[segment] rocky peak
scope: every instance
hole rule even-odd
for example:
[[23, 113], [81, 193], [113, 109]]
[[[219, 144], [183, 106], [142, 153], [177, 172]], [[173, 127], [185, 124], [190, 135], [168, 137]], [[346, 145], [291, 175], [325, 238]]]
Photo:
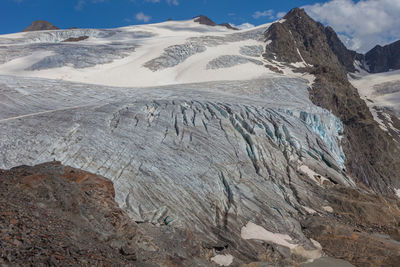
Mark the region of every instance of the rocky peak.
[[372, 73], [386, 72], [392, 69], [400, 69], [400, 40], [395, 42], [382, 47], [383, 46], [377, 45], [373, 49], [366, 53], [365, 58], [365, 62], [369, 67], [369, 71]]
[[284, 17], [285, 21], [282, 23], [275, 23], [269, 28], [265, 34], [266, 39], [273, 42], [267, 46], [267, 50], [266, 56], [270, 58], [276, 58], [280, 61], [291, 63], [300, 62], [304, 61], [308, 64], [314, 66], [320, 66], [329, 67], [342, 76], [344, 75], [343, 69], [337, 57], [333, 52], [330, 46], [325, 33], [325, 27], [320, 23], [316, 22], [306, 14], [306, 12], [302, 9], [296, 8], [292, 10]]
[[194, 22], [198, 22], [199, 24], [211, 26], [216, 26], [217, 24], [209, 18], [208, 17], [203, 15], [198, 15], [200, 16], [195, 17]]
[[210, 26], [222, 26], [232, 30], [239, 30], [238, 28], [234, 27], [228, 23], [222, 23], [217, 25], [215, 22], [208, 17], [203, 15], [200, 15], [194, 18], [194, 22], [198, 22], [200, 24]]
[[60, 29], [49, 22], [48, 21], [36, 20], [29, 26], [23, 30], [22, 31], [22, 32], [35, 31], [51, 30], [55, 30]]

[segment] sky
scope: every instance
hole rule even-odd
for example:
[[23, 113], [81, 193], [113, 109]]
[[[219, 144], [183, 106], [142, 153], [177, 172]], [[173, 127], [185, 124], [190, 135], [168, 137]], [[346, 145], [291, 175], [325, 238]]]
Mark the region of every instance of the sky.
[[315, 19], [333, 27], [337, 31], [347, 47], [361, 52], [365, 52], [377, 44], [383, 45], [396, 40], [400, 39], [400, 0], [245, 0], [109, 0], [0, 0], [0, 34], [19, 32], [36, 19], [46, 20], [61, 28], [77, 27], [82, 28], [112, 28], [131, 25], [163, 22], [170, 18], [177, 20], [186, 20], [201, 14], [206, 15], [218, 23], [228, 22], [241, 28], [247, 28], [277, 20], [294, 7], [304, 7], [309, 14]]

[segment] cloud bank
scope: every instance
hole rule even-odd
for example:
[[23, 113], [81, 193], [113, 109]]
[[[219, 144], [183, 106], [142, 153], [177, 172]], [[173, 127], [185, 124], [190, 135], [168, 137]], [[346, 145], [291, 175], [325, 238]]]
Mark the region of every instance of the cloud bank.
[[371, 49], [377, 44], [383, 45], [400, 39], [400, 0], [365, 0], [356, 2], [352, 0], [331, 0], [325, 3], [319, 3], [312, 5], [308, 5], [303, 7], [310, 16], [323, 23], [329, 25], [337, 31], [339, 36], [348, 48], [361, 52], [365, 52]]
[[146, 23], [150, 21], [151, 17], [151, 16], [146, 15], [142, 12], [138, 12], [140, 13], [137, 13], [135, 17], [137, 19], [135, 20], [141, 21]]

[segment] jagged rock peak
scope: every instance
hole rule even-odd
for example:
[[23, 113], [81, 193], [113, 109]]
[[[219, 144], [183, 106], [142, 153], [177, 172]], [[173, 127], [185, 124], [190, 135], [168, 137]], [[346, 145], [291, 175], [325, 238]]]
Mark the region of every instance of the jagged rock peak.
[[206, 16], [202, 15], [200, 15], [194, 18], [194, 22], [198, 22], [199, 24], [211, 26], [216, 26], [217, 24], [212, 20]]
[[289, 11], [284, 17], [284, 19], [296, 18], [306, 17], [304, 18], [309, 18], [308, 14], [306, 13], [304, 9], [296, 7]]
[[400, 69], [400, 40], [384, 46], [378, 45], [365, 54], [365, 59], [366, 63], [369, 67], [369, 71], [372, 73], [386, 72], [392, 69]]
[[60, 29], [49, 22], [48, 21], [36, 20], [29, 26], [23, 30], [22, 31], [22, 32], [35, 31], [52, 30], [56, 30]]
[[194, 18], [194, 22], [198, 22], [200, 24], [210, 26], [222, 26], [232, 30], [239, 30], [238, 28], [234, 27], [228, 23], [222, 23], [217, 25], [215, 22], [208, 17], [203, 15], [200, 15]]
[[307, 15], [304, 9], [296, 8], [292, 10], [284, 17], [285, 21], [282, 23], [274, 23], [265, 33], [266, 40], [273, 41], [267, 47], [265, 57], [270, 58], [289, 63], [304, 62], [312, 66], [328, 66], [340, 75], [345, 76], [342, 66], [329, 45], [325, 31], [325, 27], [320, 23], [315, 21]]

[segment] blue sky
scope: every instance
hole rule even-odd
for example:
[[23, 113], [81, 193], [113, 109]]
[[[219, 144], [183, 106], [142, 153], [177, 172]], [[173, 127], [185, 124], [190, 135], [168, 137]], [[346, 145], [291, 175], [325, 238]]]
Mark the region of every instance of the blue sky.
[[[189, 19], [200, 14], [207, 15], [218, 23], [227, 22], [238, 25], [247, 22], [256, 25], [265, 23], [272, 20], [272, 16], [276, 16], [277, 12], [288, 12], [291, 8], [322, 1], [290, 0], [168, 0], [0, 0], [0, 34], [16, 32], [20, 31], [26, 27], [33, 21], [39, 19], [48, 21], [61, 28], [77, 27], [104, 28], [109, 28], [134, 24], [161, 22], [171, 17], [177, 20]], [[144, 16], [139, 15], [136, 19], [137, 14], [143, 14]]]
[[274, 20], [295, 7], [304, 7], [309, 15], [326, 25], [330, 25], [338, 32], [340, 37], [348, 48], [362, 52], [366, 52], [377, 44], [383, 45], [400, 39], [400, 0], [246, 0], [0, 0], [0, 34], [19, 32], [36, 19], [46, 20], [61, 28], [77, 27], [82, 28], [111, 28], [137, 24], [163, 22], [169, 18], [180, 20], [190, 19], [200, 14], [206, 15], [218, 23], [228, 22], [237, 26], [246, 23], [250, 25], [260, 25]]

